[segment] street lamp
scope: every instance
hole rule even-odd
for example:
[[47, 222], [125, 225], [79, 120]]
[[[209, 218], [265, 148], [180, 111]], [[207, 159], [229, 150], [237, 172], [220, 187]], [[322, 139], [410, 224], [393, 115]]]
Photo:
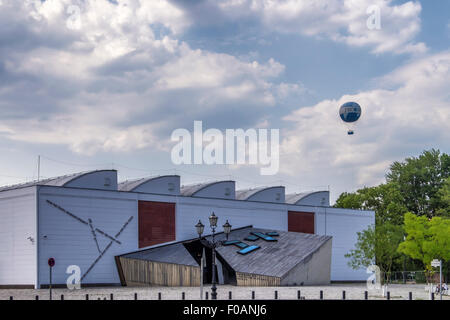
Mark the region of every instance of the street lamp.
[[204, 226], [201, 222], [200, 219], [199, 222], [195, 225], [197, 232], [199, 236], [199, 238], [201, 238], [201, 234], [202, 236], [204, 230]]
[[228, 236], [231, 231], [231, 229], [232, 225], [230, 224], [229, 223], [227, 219], [226, 222], [223, 226], [223, 229], [226, 236], [227, 241], [228, 240]]
[[[217, 300], [216, 273], [216, 264], [215, 260], [216, 254], [216, 248], [221, 246], [223, 243], [223, 241], [215, 241], [215, 230], [217, 226], [218, 218], [213, 212], [209, 217], [210, 227], [212, 231], [212, 241], [202, 238], [202, 236], [204, 229], [204, 225], [199, 221], [195, 226], [201, 242], [203, 245], [211, 249], [212, 249], [212, 275], [211, 300]], [[229, 234], [231, 231], [231, 225], [228, 221], [223, 225], [223, 229], [227, 239]]]
[[213, 230], [214, 231], [217, 226], [218, 217], [214, 214], [214, 213], [213, 211], [210, 217], [209, 216], [210, 225]]

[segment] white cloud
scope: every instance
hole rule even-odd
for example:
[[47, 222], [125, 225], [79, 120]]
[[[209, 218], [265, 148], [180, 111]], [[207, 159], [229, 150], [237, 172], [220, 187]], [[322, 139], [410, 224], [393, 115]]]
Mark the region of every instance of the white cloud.
[[[353, 183], [359, 186], [376, 184], [382, 182], [389, 163], [396, 160], [401, 160], [408, 155], [416, 155], [426, 148], [435, 148], [439, 146], [450, 147], [450, 98], [448, 89], [450, 85], [450, 52], [445, 52], [418, 60], [398, 69], [378, 80], [379, 88], [350, 95], [345, 95], [336, 100], [325, 100], [313, 106], [299, 109], [285, 118], [293, 128], [285, 132], [281, 148], [280, 170], [287, 174], [294, 174], [302, 176], [320, 172], [324, 176], [341, 176], [354, 181], [347, 181], [347, 186]], [[347, 129], [338, 116], [339, 106], [348, 101], [356, 101], [362, 106], [362, 115], [355, 128], [355, 136], [346, 136]]]
[[[73, 152], [91, 154], [100, 151], [128, 151], [151, 146], [164, 149], [170, 136], [168, 129], [184, 125], [191, 126], [194, 119], [199, 119], [224, 108], [246, 108], [250, 110], [274, 106], [279, 89], [272, 81], [284, 71], [284, 66], [272, 59], [262, 62], [242, 60], [231, 55], [193, 49], [187, 44], [176, 39], [178, 33], [191, 23], [183, 12], [168, 1], [141, 1], [133, 0], [119, 1], [119, 6], [105, 0], [81, 2], [49, 0], [44, 2], [30, 1], [10, 2], [2, 4], [0, 17], [6, 23], [15, 21], [9, 35], [22, 32], [25, 37], [12, 37], [18, 44], [10, 43], [0, 51], [0, 56], [10, 77], [22, 80], [9, 82], [0, 90], [0, 108], [13, 114], [0, 120], [0, 132], [10, 139], [15, 140], [67, 145]], [[76, 11], [67, 11], [68, 6], [79, 4], [79, 29], [68, 28], [67, 21]], [[157, 35], [158, 26], [163, 26], [170, 31], [161, 37]], [[259, 121], [253, 112], [251, 120], [243, 116], [236, 121]]]
[[[411, 1], [398, 5], [393, 4], [391, 0], [224, 0], [219, 2], [219, 6], [226, 15], [235, 19], [251, 16], [259, 18], [267, 29], [285, 33], [294, 33], [317, 37], [325, 37], [352, 46], [361, 47], [365, 46], [372, 48], [372, 52], [376, 54], [387, 52], [402, 53], [423, 53], [427, 49], [424, 43], [415, 43], [414, 38], [420, 30], [421, 24], [420, 18], [421, 6], [418, 1]], [[367, 8], [375, 5], [380, 9], [381, 28], [370, 30], [366, 25], [371, 13], [367, 14]]]

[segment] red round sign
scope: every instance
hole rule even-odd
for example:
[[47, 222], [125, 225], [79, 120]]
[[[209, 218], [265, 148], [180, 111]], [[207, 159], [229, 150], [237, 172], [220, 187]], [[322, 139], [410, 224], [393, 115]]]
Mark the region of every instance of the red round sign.
[[54, 258], [49, 258], [48, 260], [48, 264], [51, 268], [52, 267], [55, 265], [55, 261]]

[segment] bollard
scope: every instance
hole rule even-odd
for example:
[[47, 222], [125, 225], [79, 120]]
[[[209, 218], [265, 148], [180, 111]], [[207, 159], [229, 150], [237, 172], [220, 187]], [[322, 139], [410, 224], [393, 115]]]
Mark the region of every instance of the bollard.
[[85, 297], [86, 300], [89, 300], [89, 294], [86, 294]]
[[324, 291], [320, 290], [320, 300], [323, 300], [323, 292]]
[[35, 300], [39, 300], [39, 296], [37, 294], [35, 297]]
[[208, 300], [208, 292], [205, 292], [205, 300]]
[[232, 300], [232, 291], [229, 291], [229, 300]]
[[162, 295], [160, 291], [158, 294], [158, 300], [162, 300]]
[[299, 299], [300, 301], [301, 297], [301, 292], [299, 289], [297, 292], [297, 299]]
[[368, 291], [365, 291], [364, 294], [364, 299], [367, 300], [368, 300]]
[[431, 295], [431, 300], [434, 300], [434, 292], [432, 292]]
[[113, 300], [113, 294], [111, 292], [110, 296], [110, 300]]
[[61, 300], [64, 300], [64, 296], [65, 295], [61, 294]]
[[409, 292], [409, 300], [412, 300], [412, 292]]
[[387, 300], [390, 300], [390, 291], [387, 291]]
[[134, 293], [134, 300], [138, 300], [138, 294], [136, 293]]
[[182, 292], [182, 300], [185, 300], [185, 292]]
[[274, 295], [275, 300], [279, 299], [278, 298], [278, 292], [276, 289]]
[[10, 300], [13, 300], [13, 296], [10, 296]]
[[345, 300], [346, 298], [346, 294], [345, 290], [343, 290], [342, 295], [342, 299]]
[[255, 298], [255, 291], [252, 291], [252, 300], [256, 299]]

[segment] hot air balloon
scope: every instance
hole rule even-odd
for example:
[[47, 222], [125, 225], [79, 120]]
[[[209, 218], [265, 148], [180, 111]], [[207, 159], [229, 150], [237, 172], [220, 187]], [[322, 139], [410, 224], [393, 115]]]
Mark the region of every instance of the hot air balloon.
[[341, 106], [339, 110], [339, 114], [343, 122], [347, 125], [348, 129], [348, 135], [353, 135], [354, 133], [354, 126], [356, 122], [357, 122], [361, 115], [361, 108], [359, 104], [355, 102], [346, 102]]

